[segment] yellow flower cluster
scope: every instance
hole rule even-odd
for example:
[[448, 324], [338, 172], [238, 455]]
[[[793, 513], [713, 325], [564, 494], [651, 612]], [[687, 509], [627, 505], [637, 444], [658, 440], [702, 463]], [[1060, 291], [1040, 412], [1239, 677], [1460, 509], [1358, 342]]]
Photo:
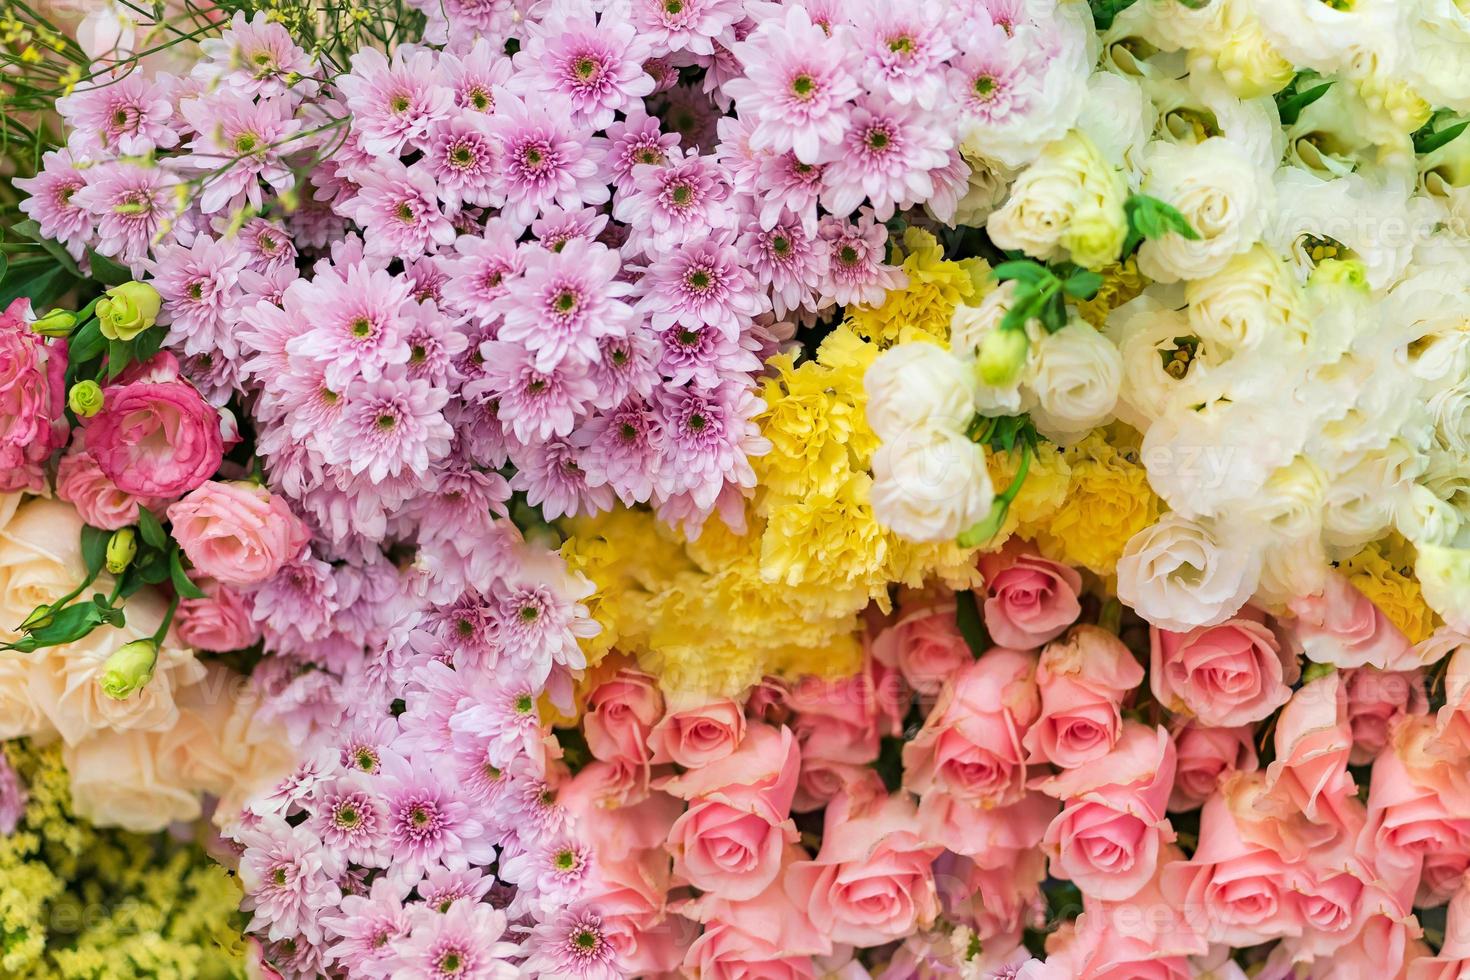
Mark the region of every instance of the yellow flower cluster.
[[1135, 256], [1130, 256], [1123, 264], [1113, 263], [1097, 270], [1103, 277], [1103, 282], [1093, 298], [1078, 301], [1076, 305], [1079, 315], [1096, 330], [1101, 330], [1110, 312], [1140, 295], [1149, 282], [1138, 270]]
[[922, 340], [948, 342], [950, 321], [956, 307], [962, 304], [975, 305], [994, 285], [989, 276], [989, 265], [981, 258], [969, 258], [956, 261], [944, 259], [942, 248], [933, 234], [920, 228], [909, 228], [904, 232], [902, 269], [908, 279], [905, 287], [888, 292], [883, 304], [877, 308], [857, 307], [848, 310], [848, 320], [856, 334], [885, 348], [895, 343]]
[[92, 828], [72, 814], [68, 780], [59, 744], [40, 749], [20, 741], [2, 746], [27, 787], [29, 801], [16, 833], [0, 837], [0, 975], [17, 980], [114, 980], [143, 977], [209, 980], [243, 976], [242, 918], [238, 911], [240, 892], [236, 881], [197, 848], [178, 845], [165, 835], [140, 835]]
[[773, 357], [764, 387], [765, 410], [757, 419], [773, 450], [754, 461], [759, 487], [746, 508], [746, 528], [738, 533], [713, 520], [692, 540], [664, 527], [649, 512], [624, 510], [565, 522], [571, 535], [562, 552], [598, 586], [590, 606], [605, 633], [589, 642], [588, 659], [597, 659], [613, 646], [637, 658], [642, 667], [659, 675], [667, 690], [693, 698], [735, 693], [768, 674], [837, 676], [855, 671], [860, 663], [859, 614], [872, 600], [887, 609], [891, 584], [918, 586], [935, 577], [956, 588], [975, 583], [974, 553], [950, 544], [916, 544], [899, 539], [876, 523], [869, 500], [869, 461], [878, 444], [866, 421], [862, 376], [880, 348], [845, 324], [826, 337], [814, 356], [797, 364], [789, 354]]
[[1395, 535], [1370, 544], [1340, 564], [1339, 569], [1355, 587], [1370, 599], [1412, 642], [1417, 643], [1428, 637], [1440, 623], [1440, 619], [1423, 599], [1420, 584], [1413, 575], [1414, 558], [1412, 545]]

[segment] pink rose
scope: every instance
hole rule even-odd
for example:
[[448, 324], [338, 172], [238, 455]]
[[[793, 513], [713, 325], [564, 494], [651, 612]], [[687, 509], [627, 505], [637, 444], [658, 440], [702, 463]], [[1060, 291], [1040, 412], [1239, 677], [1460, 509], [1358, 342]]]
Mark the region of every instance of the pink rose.
[[1075, 980], [1080, 977], [1089, 980], [1188, 980], [1200, 974], [1191, 966], [1188, 956], [1168, 953], [1143, 940], [1117, 932], [1107, 923], [1096, 922], [1102, 913], [1089, 911], [1084, 913], [1048, 943], [1048, 956], [1042, 969], [1034, 974], [1036, 980]]
[[821, 809], [841, 793], [865, 794], [871, 792], [874, 786], [882, 790], [882, 780], [871, 766], [818, 758], [810, 758], [803, 756], [792, 810], [796, 813], [808, 813]]
[[814, 860], [794, 862], [785, 873], [784, 887], [793, 902], [807, 909], [816, 933], [837, 942], [869, 947], [902, 938], [917, 929], [929, 928], [940, 910], [931, 864], [944, 849], [923, 839], [912, 802], [902, 793], [853, 804], [848, 797], [840, 797], [827, 808], [821, 849]]
[[[1448, 752], [1462, 756], [1470, 755], [1470, 639], [1452, 633], [1453, 655], [1445, 666], [1443, 683], [1445, 702], [1436, 715], [1436, 735]], [[1451, 633], [1446, 626], [1444, 633]]]
[[[683, 951], [693, 940], [697, 927], [669, 909], [666, 901], [671, 878], [668, 858], [661, 848], [651, 849], [611, 851], [598, 842], [597, 856], [584, 896], [599, 911], [610, 942], [619, 954], [621, 965], [632, 976], [656, 976], [677, 969]], [[593, 818], [600, 821], [604, 815], [598, 814]]]
[[1198, 808], [1216, 789], [1222, 777], [1233, 771], [1250, 771], [1257, 768], [1258, 762], [1253, 740], [1255, 735], [1253, 727], [1215, 728], [1205, 727], [1191, 721], [1180, 728], [1174, 735], [1177, 758], [1177, 774], [1168, 809], [1173, 812], [1184, 812]]
[[959, 672], [947, 683], [918, 734], [903, 747], [904, 787], [920, 796], [936, 788], [966, 802], [988, 808], [1007, 806], [1024, 797], [1027, 766], [1021, 738], [1040, 712], [1040, 700], [1035, 681], [1036, 659], [1033, 654], [997, 647]]
[[1162, 847], [1175, 839], [1165, 812], [1174, 779], [1176, 763], [1173, 744], [1164, 728], [1152, 728], [1130, 721], [1113, 750], [1095, 765], [1067, 771], [1040, 782], [1039, 789], [1065, 803], [1064, 809], [1052, 822], [1043, 841], [1054, 876], [1074, 881], [1087, 896], [1107, 901], [1122, 901], [1131, 897], [1154, 877]]
[[69, 428], [65, 413], [65, 372], [67, 364], [67, 343], [63, 340], [49, 340], [31, 331], [25, 319], [30, 300], [18, 297], [0, 316], [0, 492], [30, 491], [39, 493], [45, 489], [44, 464], [55, 450], [66, 444]]
[[1443, 944], [1437, 956], [1420, 958], [1409, 965], [1407, 974], [1408, 980], [1457, 980], [1470, 974], [1470, 883], [1462, 883], [1449, 903], [1445, 924]]
[[778, 677], [767, 676], [754, 686], [745, 698], [745, 711], [748, 718], [777, 726], [788, 723], [791, 717], [791, 710], [788, 703], [789, 685], [785, 680]]
[[1121, 702], [1143, 681], [1144, 671], [1118, 637], [1096, 626], [1077, 626], [1064, 638], [1052, 642], [1041, 653], [1036, 676], [1041, 695], [1041, 715], [1023, 738], [1031, 762], [1050, 762], [1062, 768], [1074, 768], [1104, 757], [1112, 748], [1121, 732]]
[[986, 948], [1004, 944], [991, 941], [1012, 937], [1019, 940], [1039, 897], [1041, 881], [1046, 878], [1046, 860], [1039, 849], [1027, 848], [1015, 851], [984, 855], [983, 861], [946, 851], [935, 862], [935, 877], [946, 909], [951, 917], [969, 921]]
[[977, 589], [977, 598], [982, 600], [985, 624], [992, 641], [999, 646], [1021, 649], [1033, 649], [1055, 638], [1076, 620], [1080, 612], [1078, 596], [1082, 586], [1081, 576], [1075, 569], [1039, 556], [1017, 538], [1010, 538], [1001, 551], [981, 556], [979, 566], [985, 581], [983, 590]]
[[918, 814], [923, 836], [958, 854], [969, 856], [988, 867], [991, 859], [1006, 860], [1007, 855], [1038, 847], [1059, 808], [1058, 803], [1044, 793], [1032, 791], [1010, 806], [990, 809], [961, 800], [943, 791], [931, 790], [920, 799]]
[[803, 756], [865, 765], [877, 758], [882, 735], [896, 735], [901, 728], [902, 681], [899, 676], [870, 657], [862, 673], [837, 681], [807, 676], [791, 688], [787, 702], [795, 714], [792, 727], [800, 743]]
[[1420, 873], [1417, 891], [1412, 904], [1416, 907], [1432, 908], [1442, 905], [1450, 899], [1462, 885], [1470, 868], [1470, 852], [1443, 851], [1426, 854]]
[[1438, 749], [1433, 722], [1425, 716], [1403, 716], [1391, 729], [1390, 742], [1373, 763], [1370, 777], [1364, 843], [1371, 842], [1378, 865], [1418, 870], [1424, 858], [1430, 855], [1470, 855], [1470, 788], [1462, 761], [1444, 756]]
[[[758, 895], [746, 900], [733, 900], [719, 892], [709, 892], [679, 909], [685, 917], [704, 924], [704, 933], [688, 947], [683, 963], [687, 975], [720, 980], [804, 980], [818, 976], [811, 956], [831, 954], [832, 943], [814, 928], [806, 912], [807, 901], [792, 899], [783, 886], [784, 874]], [[793, 844], [783, 856], [783, 871], [806, 854]]]
[[173, 535], [196, 569], [228, 585], [248, 588], [272, 578], [282, 566], [296, 558], [311, 538], [305, 525], [293, 514], [283, 498], [251, 483], [208, 481], [168, 508], [167, 514], [173, 526]]
[[1304, 927], [1300, 907], [1290, 885], [1290, 865], [1276, 851], [1247, 837], [1237, 823], [1237, 814], [1249, 813], [1248, 794], [1232, 793], [1237, 783], [1250, 782], [1253, 774], [1236, 774], [1204, 804], [1201, 815], [1198, 845], [1191, 860], [1168, 863], [1161, 871], [1161, 887], [1173, 906], [1183, 910], [1195, 932], [1209, 943], [1222, 943], [1238, 947], [1251, 946], [1289, 935], [1299, 935]]
[[217, 471], [224, 457], [219, 414], [186, 380], [164, 381], [139, 381], [105, 388], [105, 405], [97, 414], [82, 421], [88, 450], [104, 474], [121, 490], [141, 497], [175, 497], [198, 487]]
[[1288, 606], [1297, 618], [1291, 625], [1309, 660], [1344, 668], [1372, 665], [1384, 669], [1407, 669], [1419, 665], [1408, 638], [1361, 592], [1339, 573], [1327, 575], [1323, 593], [1292, 599]]
[[1387, 744], [1390, 724], [1395, 718], [1408, 714], [1423, 714], [1428, 707], [1422, 670], [1381, 671], [1371, 666], [1344, 671], [1348, 719], [1352, 731], [1353, 747], [1349, 760], [1352, 765], [1368, 765]]
[[652, 728], [648, 737], [654, 763], [673, 762], [685, 768], [698, 768], [725, 758], [735, 751], [746, 733], [746, 721], [741, 705], [726, 697], [694, 708], [670, 712]]
[[611, 678], [597, 687], [588, 698], [583, 720], [584, 732], [590, 752], [595, 758], [606, 761], [625, 760], [641, 764], [650, 760], [649, 735], [663, 714], [663, 700], [653, 676], [631, 668], [622, 668]]
[[799, 836], [789, 816], [800, 762], [795, 740], [789, 729], [752, 724], [738, 750], [722, 759], [665, 780], [658, 788], [691, 804], [669, 830], [667, 847], [674, 858], [675, 873], [702, 891], [715, 891], [732, 900], [753, 898], [767, 888], [780, 872], [783, 850]]
[[1271, 798], [1281, 803], [1287, 816], [1298, 813], [1313, 823], [1346, 834], [1354, 820], [1350, 813], [1357, 787], [1347, 769], [1353, 742], [1339, 673], [1333, 671], [1302, 686], [1279, 715], [1274, 734], [1276, 757], [1266, 771], [1266, 786]]
[[56, 482], [57, 495], [75, 506], [87, 524], [107, 530], [116, 530], [136, 523], [140, 506], [157, 512], [172, 500], [168, 497], [140, 497], [121, 491], [102, 471], [82, 446], [83, 436], [79, 433], [71, 448], [60, 460]]
[[1181, 633], [1151, 628], [1150, 685], [1155, 697], [1170, 711], [1191, 713], [1204, 726], [1227, 727], [1249, 724], [1265, 718], [1287, 701], [1298, 674], [1295, 656], [1283, 652], [1274, 634], [1264, 623], [1264, 615], [1247, 606], [1238, 617], [1217, 625], [1200, 627]]
[[929, 698], [937, 695], [946, 678], [974, 660], [973, 654], [957, 627], [955, 617], [955, 606], [953, 602], [921, 607], [904, 613], [899, 620], [881, 631], [872, 641], [873, 656], [888, 667], [897, 669], [914, 690]]
[[212, 579], [204, 578], [195, 582], [207, 595], [201, 599], [181, 599], [172, 625], [181, 644], [195, 649], [223, 653], [248, 647], [259, 639], [260, 631], [251, 616], [249, 601], [238, 592]]
[[817, 976], [811, 955], [790, 955], [778, 945], [733, 923], [720, 922], [707, 925], [703, 933], [688, 947], [683, 962], [686, 975], [699, 977], [703, 980], [813, 980]]

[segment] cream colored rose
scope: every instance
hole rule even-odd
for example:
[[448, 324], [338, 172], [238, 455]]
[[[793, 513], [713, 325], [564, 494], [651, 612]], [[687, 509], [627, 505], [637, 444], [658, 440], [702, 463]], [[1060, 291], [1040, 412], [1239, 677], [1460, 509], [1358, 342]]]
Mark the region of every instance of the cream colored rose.
[[1176, 208], [1199, 236], [1195, 241], [1174, 232], [1144, 241], [1138, 253], [1139, 270], [1148, 276], [1162, 282], [1201, 278], [1221, 271], [1233, 256], [1251, 248], [1261, 236], [1275, 196], [1269, 172], [1253, 160], [1244, 147], [1222, 137], [1212, 137], [1192, 146], [1159, 140], [1149, 146], [1142, 191]]
[[37, 605], [54, 601], [74, 589], [85, 577], [85, 567], [80, 550], [80, 532], [84, 522], [72, 506], [58, 500], [33, 498], [14, 508], [12, 516], [0, 529], [0, 634], [10, 639], [16, 635], [13, 631]]
[[1171, 512], [1130, 539], [1117, 566], [1117, 593], [1119, 598], [1156, 627], [1179, 632], [1220, 623], [1234, 615], [1255, 591], [1260, 572], [1260, 556], [1253, 542], [1233, 537], [1227, 546], [1217, 534], [1217, 526], [1207, 521], [1192, 521]]
[[1122, 359], [1114, 345], [1085, 323], [1077, 319], [1057, 332], [1042, 337], [1025, 379], [1026, 393], [1035, 404], [1029, 409], [1039, 431], [1049, 439], [1065, 445], [1111, 419], [1122, 381]]
[[871, 505], [877, 522], [902, 537], [915, 541], [948, 541], [988, 515], [994, 494], [983, 450], [959, 432], [932, 426], [904, 432], [898, 440], [883, 443], [872, 458]]
[[157, 832], [175, 821], [197, 819], [202, 809], [196, 794], [177, 784], [175, 776], [159, 764], [158, 733], [139, 731], [121, 732], [101, 732], [63, 751], [63, 760], [70, 776], [74, 809], [78, 816], [100, 826], [114, 826], [140, 833]]
[[1083, 132], [1075, 131], [1046, 146], [1039, 158], [1018, 177], [1005, 204], [988, 218], [987, 229], [993, 241], [1002, 249], [1017, 249], [1035, 258], [1048, 262], [1069, 255], [1079, 264], [1095, 268], [1116, 259], [1126, 233], [1126, 219], [1122, 207], [1128, 191], [1125, 178], [1099, 151], [1094, 143]]
[[1189, 281], [1185, 288], [1189, 325], [1200, 338], [1236, 352], [1256, 349], [1269, 339], [1274, 338], [1287, 349], [1304, 349], [1310, 328], [1303, 315], [1301, 291], [1289, 264], [1268, 248], [1259, 245], [1229, 259], [1222, 269], [1211, 275]]
[[40, 654], [22, 654], [14, 652], [0, 652], [0, 741], [23, 737], [48, 737], [54, 734], [54, 728], [41, 710], [31, 692], [29, 681], [33, 661]]
[[974, 391], [976, 384], [971, 371], [945, 348], [926, 342], [898, 344], [879, 355], [867, 370], [863, 381], [867, 397], [866, 415], [870, 428], [882, 441], [896, 440], [911, 429], [932, 425], [961, 432], [975, 415]]
[[1415, 574], [1420, 584], [1425, 602], [1444, 619], [1450, 627], [1463, 633], [1470, 630], [1470, 549], [1426, 544], [1419, 546], [1415, 566]]

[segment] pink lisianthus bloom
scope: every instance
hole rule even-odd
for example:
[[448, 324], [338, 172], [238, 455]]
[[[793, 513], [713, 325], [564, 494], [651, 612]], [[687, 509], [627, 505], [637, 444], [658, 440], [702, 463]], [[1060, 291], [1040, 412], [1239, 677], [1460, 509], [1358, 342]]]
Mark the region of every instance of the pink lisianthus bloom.
[[1151, 628], [1150, 686], [1156, 698], [1168, 709], [1193, 714], [1205, 726], [1228, 727], [1260, 721], [1286, 702], [1299, 673], [1295, 655], [1284, 650], [1260, 612], [1248, 607], [1237, 617], [1213, 626], [1196, 627], [1184, 633]]
[[65, 415], [64, 378], [67, 360], [66, 341], [50, 341], [32, 332], [24, 319], [30, 302], [22, 297], [12, 302], [0, 317], [0, 491], [11, 492], [19, 490], [42, 491], [46, 481], [41, 467], [54, 451], [65, 444], [69, 429]]
[[88, 451], [104, 474], [122, 491], [141, 497], [176, 497], [197, 487], [217, 471], [224, 457], [220, 415], [191, 384], [175, 377], [169, 380], [138, 380], [105, 389], [104, 407], [95, 415], [82, 421]]
[[999, 552], [982, 555], [979, 565], [986, 582], [983, 591], [977, 589], [977, 597], [982, 601], [986, 628], [993, 642], [1000, 646], [1022, 649], [1036, 648], [1054, 639], [1076, 620], [1081, 611], [1078, 598], [1082, 585], [1081, 575], [1074, 569], [1040, 556], [1013, 537]]
[[208, 481], [167, 509], [175, 537], [196, 569], [226, 585], [247, 588], [264, 582], [299, 555], [311, 537], [307, 528], [291, 511], [282, 497], [270, 494], [264, 487], [242, 482], [225, 483]]
[[1078, 626], [1065, 637], [1049, 644], [1041, 654], [1036, 677], [1042, 700], [1041, 716], [1026, 734], [1024, 742], [1032, 762], [1050, 762], [1062, 768], [1076, 768], [1107, 755], [1121, 734], [1121, 701], [1141, 683], [1145, 673], [1124, 644], [1107, 630], [1093, 626]]

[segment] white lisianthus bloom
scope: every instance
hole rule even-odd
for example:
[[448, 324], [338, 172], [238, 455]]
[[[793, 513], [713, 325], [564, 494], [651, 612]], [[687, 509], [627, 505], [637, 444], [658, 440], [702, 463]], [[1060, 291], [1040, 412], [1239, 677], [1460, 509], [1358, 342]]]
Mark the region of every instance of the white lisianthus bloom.
[[1048, 262], [1068, 255], [1077, 263], [1093, 269], [1116, 259], [1126, 236], [1126, 216], [1122, 207], [1127, 194], [1126, 180], [1083, 132], [1075, 131], [1047, 145], [1038, 159], [1018, 177], [1005, 204], [989, 216], [986, 227], [993, 241], [1002, 249], [1017, 249], [1032, 257]]
[[1077, 125], [1107, 159], [1124, 170], [1135, 184], [1142, 178], [1144, 151], [1155, 126], [1157, 113], [1137, 78], [1110, 71], [1097, 71], [1090, 77], [1087, 88], [1087, 103]]
[[1262, 4], [1261, 25], [1270, 41], [1284, 57], [1299, 67], [1308, 67], [1324, 74], [1333, 74], [1352, 65], [1356, 59], [1369, 55], [1378, 63], [1391, 66], [1413, 55], [1406, 47], [1408, 10], [1416, 5], [1398, 0], [1356, 0], [1339, 8], [1319, 0], [1269, 0]]
[[1243, 99], [1270, 95], [1285, 87], [1295, 74], [1295, 67], [1277, 49], [1263, 29], [1257, 4], [1249, 0], [1221, 0], [1209, 6], [1218, 7], [1227, 12], [1223, 32], [1202, 46], [1202, 50], [1213, 55], [1215, 67], [1232, 93]]
[[1145, 79], [1142, 85], [1159, 114], [1154, 136], [1158, 139], [1191, 147], [1211, 138], [1222, 137], [1231, 141], [1259, 166], [1271, 170], [1277, 166], [1285, 149], [1285, 138], [1274, 101], [1270, 96], [1242, 99], [1232, 92], [1217, 71], [1198, 65], [1183, 80], [1171, 74]]
[[1267, 533], [1279, 541], [1303, 539], [1320, 535], [1323, 509], [1328, 479], [1320, 467], [1307, 456], [1299, 455], [1290, 462], [1271, 472], [1258, 492], [1245, 505], [1245, 511]]
[[[1028, 369], [1023, 367], [1007, 385], [989, 385], [979, 379], [975, 369], [977, 354], [986, 337], [996, 330], [1011, 307], [1015, 289], [1014, 282], [1006, 282], [986, 295], [978, 306], [958, 305], [951, 319], [950, 345], [952, 354], [967, 364], [976, 382], [974, 404], [980, 414], [991, 416], [1020, 414], [1022, 401], [1021, 382]], [[1028, 361], [1035, 359], [1037, 345], [1031, 344], [1027, 352]]]
[[871, 505], [878, 524], [911, 541], [949, 541], [988, 515], [994, 495], [983, 449], [961, 434], [945, 427], [933, 425], [907, 431], [892, 441], [885, 441], [872, 457]]
[[1425, 544], [1419, 546], [1415, 567], [1415, 574], [1421, 586], [1424, 600], [1449, 626], [1462, 633], [1470, 630], [1470, 549]]
[[[1289, 602], [1297, 597], [1321, 593], [1333, 571], [1319, 536], [1308, 536], [1303, 538], [1287, 540], [1267, 545], [1263, 550], [1260, 580], [1251, 602], [1275, 614], [1283, 614]], [[1250, 534], [1252, 529], [1248, 526], [1231, 527], [1231, 534]]]
[[1105, 332], [1120, 353], [1122, 373], [1117, 415], [1141, 432], [1178, 401], [1204, 401], [1203, 382], [1210, 370], [1208, 345], [1200, 344], [1192, 350], [1182, 342], [1194, 332], [1184, 313], [1161, 301], [1150, 291], [1119, 307], [1109, 315]]
[[1032, 418], [1040, 432], [1048, 438], [1060, 443], [1071, 442], [1111, 419], [1122, 381], [1122, 359], [1116, 347], [1085, 322], [1075, 320], [1055, 333], [1043, 336], [1035, 346], [1039, 349], [1026, 374], [1025, 387]]
[[1426, 486], [1414, 484], [1398, 502], [1394, 512], [1395, 526], [1402, 536], [1420, 546], [1429, 545], [1447, 546], [1453, 543], [1460, 529], [1462, 521], [1458, 511]]
[[1249, 250], [1261, 236], [1268, 213], [1274, 203], [1274, 192], [1269, 173], [1251, 160], [1242, 148], [1222, 137], [1212, 137], [1192, 147], [1158, 140], [1149, 147], [1142, 191], [1177, 208], [1200, 238], [1192, 241], [1175, 232], [1145, 241], [1138, 252], [1138, 267], [1146, 276], [1164, 282], [1200, 278], [1219, 272], [1233, 256]]
[[1413, 54], [1401, 67], [1406, 78], [1423, 97], [1436, 106], [1448, 107], [1458, 112], [1470, 112], [1470, 58], [1465, 57], [1470, 45], [1470, 12], [1454, 0], [1421, 0], [1411, 6], [1407, 43]]
[[1427, 408], [1433, 420], [1435, 438], [1440, 446], [1461, 457], [1470, 457], [1470, 381], [1463, 381], [1442, 388], [1429, 398]]
[[1435, 390], [1443, 379], [1451, 382], [1470, 374], [1470, 287], [1460, 267], [1432, 267], [1411, 274], [1392, 289], [1379, 309], [1382, 320], [1407, 344], [1400, 358], [1412, 374]]
[[1288, 264], [1271, 249], [1259, 245], [1233, 257], [1215, 274], [1187, 282], [1186, 289], [1189, 324], [1201, 339], [1235, 352], [1256, 349], [1266, 338], [1274, 336], [1288, 348], [1304, 346], [1309, 325], [1302, 316], [1302, 292]]
[[1156, 627], [1176, 631], [1217, 624], [1233, 616], [1255, 592], [1262, 560], [1255, 543], [1234, 535], [1226, 546], [1210, 522], [1196, 522], [1171, 512], [1130, 539], [1117, 565], [1117, 597]]
[[865, 373], [864, 382], [867, 398], [866, 415], [870, 428], [883, 441], [897, 440], [911, 430], [931, 425], [961, 433], [975, 415], [975, 380], [965, 364], [938, 345], [925, 342], [897, 344], [877, 357]]
[[999, 164], [976, 159], [967, 161], [971, 168], [966, 192], [959, 199], [953, 220], [955, 224], [965, 226], [983, 226], [990, 215], [1004, 200], [1017, 173]]
[[1397, 283], [1411, 260], [1415, 243], [1427, 238], [1434, 221], [1434, 207], [1421, 198], [1410, 199], [1408, 180], [1390, 175], [1376, 182], [1357, 174], [1325, 180], [1292, 166], [1278, 170], [1275, 179], [1277, 205], [1266, 228], [1265, 242], [1291, 256], [1304, 279], [1323, 257], [1350, 258], [1363, 262], [1369, 287], [1378, 292]]
[[1411, 482], [1425, 470], [1426, 458], [1401, 440], [1395, 440], [1382, 448], [1361, 453], [1347, 466], [1335, 474], [1326, 494], [1324, 517], [1324, 540], [1339, 552], [1348, 553], [1379, 537], [1393, 525], [1394, 513], [1408, 493]]

